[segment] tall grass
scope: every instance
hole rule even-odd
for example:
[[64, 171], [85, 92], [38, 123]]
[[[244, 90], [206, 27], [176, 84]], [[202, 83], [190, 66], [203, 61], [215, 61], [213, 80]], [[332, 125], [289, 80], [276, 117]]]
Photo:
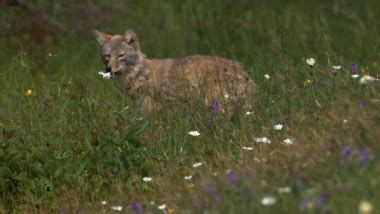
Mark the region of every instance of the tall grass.
[[[352, 73], [379, 75], [380, 34], [378, 21], [380, 17], [379, 3], [373, 0], [364, 2], [339, 0], [330, 2], [308, 1], [164, 1], [141, 1], [128, 1], [128, 10], [100, 30], [112, 33], [121, 33], [131, 26], [139, 35], [143, 51], [151, 58], [179, 57], [194, 54], [218, 55], [240, 61], [258, 85], [257, 98], [258, 106], [251, 116], [243, 108], [237, 120], [232, 120], [221, 112], [211, 122], [207, 119], [211, 109], [196, 103], [191, 105], [170, 101], [161, 109], [149, 116], [144, 116], [135, 105], [125, 100], [110, 81], [102, 79], [97, 73], [103, 69], [93, 31], [82, 37], [69, 36], [52, 38], [43, 45], [36, 45], [27, 40], [1, 39], [0, 66], [0, 164], [0, 211], [27, 212], [31, 211], [52, 212], [89, 212], [110, 211], [113, 205], [123, 205], [123, 212], [132, 212], [140, 203], [145, 211], [159, 212], [158, 205], [165, 203], [167, 212], [258, 213], [287, 213], [310, 212], [357, 213], [359, 203], [366, 200], [373, 204], [375, 214], [380, 209], [376, 203], [380, 198], [378, 191], [380, 171], [378, 157], [380, 153], [379, 81], [366, 85], [351, 77]], [[261, 203], [265, 196], [273, 196], [277, 201], [269, 207]], [[271, 144], [255, 143], [255, 138], [265, 136], [271, 140]], [[308, 66], [304, 60], [313, 56], [317, 62], [314, 66]], [[342, 65], [336, 76], [331, 75], [332, 65]], [[290, 193], [278, 193], [278, 187], [290, 187]], [[194, 129], [202, 134], [195, 138], [187, 133]], [[272, 129], [279, 122], [285, 127], [279, 131]], [[294, 143], [286, 146], [282, 141], [290, 137]], [[359, 65], [359, 71], [352, 71], [352, 62]], [[153, 177], [151, 182], [143, 182], [142, 177]], [[193, 168], [192, 164], [202, 162], [200, 168]], [[101, 205], [101, 200], [106, 200], [108, 205]], [[183, 178], [192, 174], [191, 181]], [[30, 95], [25, 94], [28, 89], [33, 90]], [[252, 152], [242, 147], [253, 147]]]

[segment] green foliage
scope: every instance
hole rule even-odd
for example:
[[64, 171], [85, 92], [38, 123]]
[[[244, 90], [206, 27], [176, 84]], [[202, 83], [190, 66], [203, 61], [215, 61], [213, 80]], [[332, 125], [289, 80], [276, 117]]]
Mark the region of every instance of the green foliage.
[[[2, 167], [3, 190], [5, 195], [19, 194], [21, 189], [26, 188], [34, 195], [38, 197], [50, 197], [60, 193], [62, 190], [60, 186], [64, 184], [66, 188], [74, 188], [81, 192], [99, 191], [105, 188], [109, 188], [112, 182], [113, 176], [119, 176], [122, 180], [127, 181], [130, 175], [128, 172], [132, 167], [142, 174], [148, 172], [149, 166], [146, 160], [143, 147], [138, 137], [148, 126], [148, 121], [144, 119], [137, 121], [131, 121], [131, 119], [127, 118], [125, 112], [112, 112], [108, 119], [116, 122], [114, 126], [93, 127], [89, 132], [83, 132], [77, 142], [68, 140], [62, 140], [62, 145], [57, 144], [51, 140], [46, 141], [41, 138], [40, 141], [32, 142], [34, 138], [28, 139], [22, 135], [16, 136], [17, 130], [8, 130], [3, 127], [3, 134], [0, 157], [3, 164]], [[76, 108], [91, 109], [90, 105], [78, 101]], [[53, 130], [49, 134], [55, 135]]]
[[[159, 204], [167, 204], [167, 211], [181, 212], [238, 213], [287, 213], [310, 212], [357, 213], [360, 201], [367, 200], [374, 205], [374, 213], [378, 212], [380, 170], [378, 157], [380, 153], [379, 82], [366, 85], [352, 78], [352, 62], [358, 62], [360, 76], [367, 74], [375, 77], [379, 75], [380, 27], [376, 21], [380, 19], [379, 3], [374, 0], [364, 2], [340, 0], [328, 2], [312, 1], [215, 1], [186, 0], [156, 1], [113, 1], [112, 11], [96, 16], [103, 21], [84, 26], [80, 14], [71, 16], [66, 14], [79, 5], [37, 2], [43, 8], [59, 8], [54, 16], [73, 32], [65, 35], [58, 34], [40, 43], [25, 35], [0, 37], [0, 163], [0, 212], [33, 210], [37, 212], [78, 211], [90, 212], [109, 211], [111, 205], [122, 205], [126, 212], [132, 211], [132, 202], [140, 202], [146, 211], [156, 212]], [[125, 99], [111, 82], [100, 77], [97, 73], [104, 68], [99, 57], [97, 44], [93, 35], [94, 26], [107, 33], [121, 33], [131, 26], [138, 33], [143, 51], [151, 58], [177, 57], [194, 54], [218, 55], [240, 61], [258, 85], [257, 107], [250, 116], [247, 109], [240, 109], [233, 118], [204, 106], [200, 102], [184, 103], [168, 100], [163, 109], [144, 116], [133, 103]], [[6, 18], [0, 22], [2, 28], [11, 30], [10, 21], [19, 11], [15, 8], [4, 11], [1, 16]], [[278, 200], [271, 206], [263, 206], [260, 201], [267, 196], [273, 196]], [[271, 140], [271, 144], [255, 143], [255, 137], [265, 137]], [[304, 60], [313, 56], [317, 62], [314, 66], [308, 66]], [[336, 76], [331, 75], [332, 65], [342, 65]], [[291, 192], [285, 194], [277, 192], [279, 187], [290, 187]], [[282, 131], [272, 129], [277, 122], [285, 125]], [[187, 133], [194, 129], [202, 134], [195, 138]], [[286, 138], [294, 139], [292, 146], [281, 143]], [[153, 177], [151, 182], [143, 182], [142, 177]], [[192, 168], [195, 162], [203, 163], [199, 168]], [[101, 205], [100, 200], [107, 200], [108, 205]], [[193, 176], [190, 181], [183, 178], [189, 175]], [[107, 6], [99, 3], [95, 8]], [[19, 23], [22, 16], [15, 18]], [[253, 147], [244, 151], [243, 147]]]

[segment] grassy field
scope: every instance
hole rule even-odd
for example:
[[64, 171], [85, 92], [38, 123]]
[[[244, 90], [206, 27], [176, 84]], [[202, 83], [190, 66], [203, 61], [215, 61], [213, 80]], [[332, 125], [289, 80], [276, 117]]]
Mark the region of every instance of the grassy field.
[[[231, 120], [226, 114], [196, 102], [189, 106], [171, 101], [150, 116], [144, 116], [134, 104], [126, 101], [110, 80], [103, 79], [97, 73], [104, 69], [99, 56], [99, 49], [92, 31], [80, 36], [73, 35], [55, 36], [41, 44], [36, 44], [27, 38], [0, 37], [0, 199], [0, 213], [31, 213], [76, 213], [121, 212], [184, 213], [380, 213], [380, 80], [360, 83], [367, 74], [378, 79], [380, 75], [380, 4], [377, 0], [359, 1], [270, 1], [234, 0], [215, 1], [190, 0], [152, 1], [128, 1], [128, 8], [98, 30], [113, 33], [121, 33], [131, 26], [139, 34], [143, 51], [151, 58], [178, 57], [195, 54], [222, 56], [240, 61], [257, 84], [257, 108], [250, 114], [247, 109], [241, 109], [241, 114]], [[305, 61], [313, 57], [317, 63], [310, 65]], [[189, 131], [199, 131], [199, 136], [188, 135]], [[271, 143], [256, 141], [265, 136]], [[284, 125], [280, 131], [274, 128], [275, 124]], [[282, 142], [289, 137], [293, 144]]]

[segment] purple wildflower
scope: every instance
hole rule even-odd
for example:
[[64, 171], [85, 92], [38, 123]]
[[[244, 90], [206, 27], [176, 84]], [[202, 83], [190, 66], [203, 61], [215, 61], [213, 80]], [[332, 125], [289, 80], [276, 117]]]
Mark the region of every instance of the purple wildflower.
[[60, 208], [60, 214], [64, 214], [65, 213], [65, 209], [63, 208], [64, 207]]
[[230, 171], [227, 175], [228, 175], [228, 177], [230, 184], [233, 188], [236, 188], [239, 179], [237, 175], [234, 171]]
[[316, 199], [315, 202], [315, 206], [318, 208], [323, 207], [327, 201], [328, 201], [330, 197], [330, 193], [324, 192], [325, 193], [321, 193]]
[[367, 164], [369, 159], [369, 149], [367, 148], [365, 148], [361, 150], [358, 160], [358, 163], [360, 168], [364, 168]]
[[136, 213], [142, 213], [143, 212], [143, 208], [141, 204], [137, 202], [135, 202], [132, 204], [132, 208], [135, 212]]
[[364, 108], [365, 104], [364, 101], [361, 100], [360, 103], [359, 103], [361, 108]]
[[351, 66], [353, 74], [354, 73], [358, 73], [359, 69], [359, 64], [357, 62], [353, 61]]
[[305, 186], [303, 182], [302, 181], [298, 181], [296, 185], [298, 190], [304, 190]]
[[221, 110], [221, 106], [220, 101], [219, 103], [215, 97], [212, 98], [211, 107], [211, 111], [212, 112], [208, 113], [208, 122], [209, 124], [212, 123], [214, 118], [219, 114]]
[[219, 103], [215, 97], [213, 97], [212, 100], [211, 106], [213, 107], [216, 113], [220, 113], [221, 109], [221, 106], [220, 101]]
[[342, 153], [342, 158], [345, 160], [350, 157], [353, 152], [353, 149], [348, 146], [344, 146], [342, 149], [341, 155]]
[[331, 70], [331, 75], [335, 77], [336, 75], [337, 77], [338, 70], [334, 68]]
[[348, 146], [344, 146], [342, 149], [341, 153], [342, 157], [341, 160], [341, 164], [346, 165], [348, 165], [350, 163], [351, 159], [352, 158], [350, 158], [353, 153], [353, 149]]

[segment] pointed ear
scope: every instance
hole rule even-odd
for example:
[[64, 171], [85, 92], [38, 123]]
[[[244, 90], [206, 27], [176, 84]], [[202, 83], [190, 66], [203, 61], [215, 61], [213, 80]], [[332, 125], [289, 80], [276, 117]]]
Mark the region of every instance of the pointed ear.
[[95, 34], [98, 42], [100, 45], [104, 45], [107, 42], [111, 40], [112, 36], [99, 31], [96, 31], [95, 29]]
[[139, 42], [138, 41], [137, 36], [133, 29], [129, 29], [124, 33], [124, 37], [128, 45], [130, 45], [136, 49], [137, 50], [141, 49], [140, 48]]

